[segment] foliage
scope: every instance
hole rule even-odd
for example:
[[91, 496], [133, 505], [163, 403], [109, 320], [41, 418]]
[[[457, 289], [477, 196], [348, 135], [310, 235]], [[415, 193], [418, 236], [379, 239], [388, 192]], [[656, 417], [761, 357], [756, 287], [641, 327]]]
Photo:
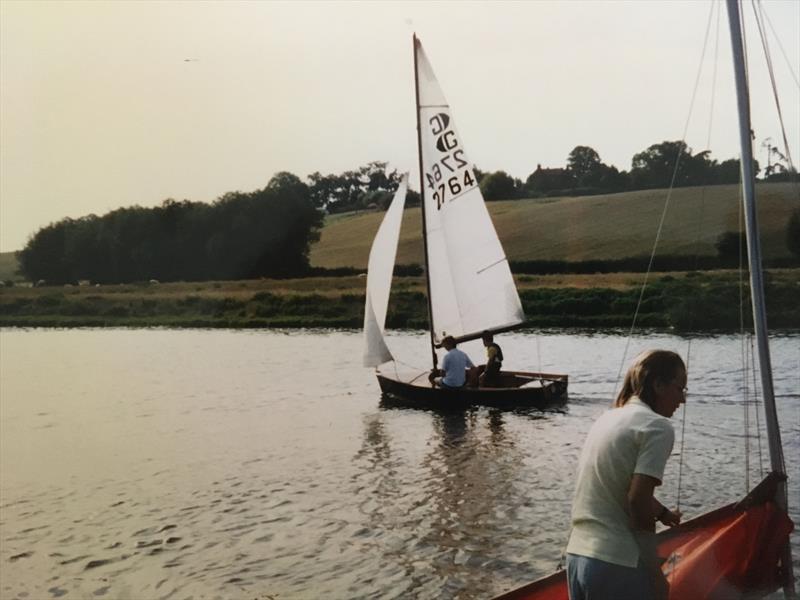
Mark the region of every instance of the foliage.
[[579, 187], [590, 185], [598, 180], [601, 169], [605, 165], [601, 162], [599, 154], [592, 148], [587, 146], [576, 146], [570, 153], [567, 160], [567, 167], [574, 177], [576, 182]]
[[786, 231], [786, 243], [789, 250], [795, 257], [800, 258], [800, 207], [794, 209], [788, 221]]
[[496, 172], [485, 174], [480, 181], [480, 189], [483, 196], [486, 201], [502, 200], [513, 199], [519, 196], [518, 190], [522, 187], [520, 181], [513, 178], [504, 171], [496, 171]]
[[719, 236], [715, 245], [719, 258], [726, 262], [733, 263], [745, 255], [747, 251], [746, 248], [747, 241], [745, 232], [738, 232], [728, 231]]
[[338, 175], [333, 174], [323, 175], [317, 172], [311, 174], [307, 177], [311, 183], [310, 190], [311, 201], [316, 207], [325, 209], [331, 213], [342, 212], [363, 209], [375, 201], [374, 192], [384, 192], [393, 193], [397, 188], [401, 178], [396, 170], [387, 173], [387, 162], [374, 161], [355, 170], [344, 172]]
[[[706, 185], [728, 183], [737, 183], [740, 179], [739, 170], [740, 160], [732, 159], [719, 163], [711, 158], [708, 150], [692, 154], [692, 150], [682, 141], [665, 141], [651, 146], [645, 150], [634, 155], [632, 162], [631, 182], [634, 189], [662, 188], [672, 185], [676, 187]], [[753, 161], [754, 175], [759, 172], [758, 161]]]
[[212, 205], [197, 202], [166, 200], [161, 206], [153, 208], [132, 207], [118, 209], [101, 217], [92, 215], [79, 219], [65, 219], [36, 231], [19, 255], [20, 269], [31, 281], [44, 280], [50, 283], [64, 283], [82, 280], [109, 283], [156, 280], [163, 281], [249, 278], [262, 276], [279, 277], [302, 273], [308, 269], [309, 244], [317, 239], [323, 216], [310, 202], [308, 186], [293, 174], [284, 172], [276, 174], [264, 189], [249, 193], [234, 192], [224, 195]]
[[574, 188], [576, 184], [574, 176], [570, 170], [559, 168], [547, 169], [537, 164], [537, 169], [528, 176], [524, 185], [524, 189], [527, 195], [535, 197], [553, 192]]
[[[0, 292], [0, 326], [162, 326], [187, 327], [360, 327], [363, 322], [364, 278], [352, 276], [336, 279], [254, 280], [231, 282], [144, 284], [93, 287], [45, 288], [14, 287]], [[741, 304], [745, 320], [750, 318], [748, 285], [741, 286], [737, 272], [675, 273], [651, 279], [643, 295], [636, 323], [641, 327], [677, 328], [691, 331], [738, 330]], [[519, 277], [521, 298], [530, 326], [603, 327], [629, 327], [639, 299], [641, 277], [598, 277], [590, 280], [596, 287], [585, 287], [585, 276], [538, 280], [532, 284]], [[779, 272], [766, 273], [766, 300], [771, 326], [778, 328], [800, 328], [800, 307], [797, 302], [798, 273]], [[427, 304], [422, 277], [395, 282], [388, 313], [389, 327], [427, 328]]]

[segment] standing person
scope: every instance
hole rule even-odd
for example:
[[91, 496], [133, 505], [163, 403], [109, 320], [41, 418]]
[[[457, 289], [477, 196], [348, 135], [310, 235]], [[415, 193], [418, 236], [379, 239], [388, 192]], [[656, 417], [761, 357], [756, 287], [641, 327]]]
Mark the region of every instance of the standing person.
[[478, 379], [479, 387], [498, 387], [500, 383], [499, 374], [502, 366], [503, 356], [502, 350], [498, 344], [494, 342], [492, 332], [485, 331], [482, 335], [482, 340], [487, 352], [487, 363], [478, 367], [479, 377]]
[[567, 575], [570, 600], [667, 600], [668, 583], [661, 570], [656, 551], [655, 520], [670, 526], [680, 523], [681, 513], [669, 510], [654, 498], [654, 489], [661, 484], [666, 463], [674, 444], [674, 430], [669, 419], [685, 399], [687, 376], [685, 365], [679, 355], [669, 351], [651, 350], [638, 355], [629, 369], [613, 408], [604, 413], [591, 427], [580, 457], [572, 514], [572, 528], [567, 549]]
[[467, 369], [473, 369], [474, 365], [468, 355], [462, 351], [458, 349], [455, 340], [452, 336], [446, 336], [442, 341], [442, 346], [448, 351], [445, 355], [442, 361], [441, 369], [433, 370], [429, 376], [429, 380], [432, 384], [447, 388], [459, 388], [464, 386], [467, 376]]

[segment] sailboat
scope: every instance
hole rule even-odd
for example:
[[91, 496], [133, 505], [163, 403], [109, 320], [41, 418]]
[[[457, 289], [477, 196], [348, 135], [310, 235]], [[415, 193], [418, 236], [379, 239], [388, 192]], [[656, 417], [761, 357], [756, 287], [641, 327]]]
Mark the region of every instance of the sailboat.
[[[452, 336], [458, 343], [517, 328], [525, 322], [525, 316], [507, 259], [484, 202], [473, 167], [469, 161], [446, 100], [419, 40], [413, 36], [418, 144], [425, 269], [432, 364], [435, 370], [438, 363], [437, 350], [446, 336]], [[407, 185], [407, 175], [399, 187], [374, 239], [369, 258], [364, 326], [365, 344], [364, 365], [377, 368], [377, 377], [384, 396], [407, 405], [430, 407], [452, 407], [478, 404], [490, 406], [538, 406], [566, 399], [568, 375], [502, 370], [496, 387], [435, 388], [428, 380], [429, 371], [400, 372], [385, 340], [385, 320]]]
[[[759, 235], [755, 198], [749, 98], [738, 0], [727, 0], [738, 104], [743, 195], [753, 313], [772, 471], [741, 500], [697, 517], [657, 534], [659, 557], [664, 560], [662, 568], [670, 584], [670, 600], [690, 600], [760, 598], [783, 588], [785, 598], [796, 598], [794, 584], [789, 536], [794, 526], [787, 513], [787, 479], [774, 396], [767, 330]], [[568, 600], [565, 570], [499, 596], [494, 600]]]

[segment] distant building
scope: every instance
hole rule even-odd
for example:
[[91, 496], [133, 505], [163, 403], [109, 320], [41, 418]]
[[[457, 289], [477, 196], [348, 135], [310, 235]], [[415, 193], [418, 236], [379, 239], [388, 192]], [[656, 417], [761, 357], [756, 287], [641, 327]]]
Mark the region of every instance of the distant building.
[[556, 190], [565, 190], [573, 188], [575, 184], [574, 178], [571, 172], [565, 168], [542, 168], [541, 164], [537, 164], [537, 169], [530, 175], [526, 181], [526, 187], [529, 192], [548, 192]]

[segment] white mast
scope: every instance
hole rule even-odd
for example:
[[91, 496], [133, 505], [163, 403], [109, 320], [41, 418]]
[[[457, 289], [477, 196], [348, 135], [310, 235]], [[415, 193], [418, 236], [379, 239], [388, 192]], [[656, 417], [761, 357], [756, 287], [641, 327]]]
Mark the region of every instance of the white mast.
[[[775, 402], [768, 340], [762, 269], [760, 240], [754, 189], [754, 180], [749, 95], [746, 71], [738, 0], [727, 0], [737, 95], [741, 151], [741, 167], [744, 198], [744, 209], [754, 324], [757, 346], [771, 465], [772, 471], [784, 476], [777, 489], [775, 501], [785, 511], [788, 504], [785, 465]], [[783, 589], [787, 598], [795, 598], [790, 547], [788, 543], [782, 557], [783, 566], [787, 571], [787, 579]]]

